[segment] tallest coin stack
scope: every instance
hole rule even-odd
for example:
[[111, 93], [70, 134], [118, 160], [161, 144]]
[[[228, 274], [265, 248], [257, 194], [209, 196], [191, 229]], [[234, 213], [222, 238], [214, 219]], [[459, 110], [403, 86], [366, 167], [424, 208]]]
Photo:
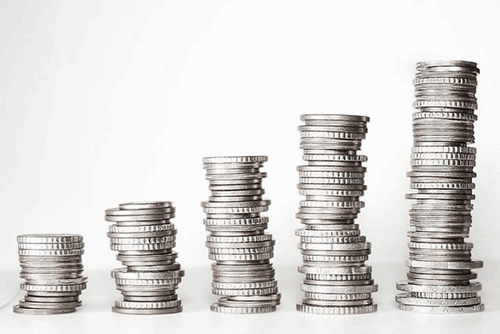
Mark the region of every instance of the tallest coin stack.
[[471, 215], [474, 184], [471, 180], [477, 175], [473, 172], [476, 149], [467, 145], [474, 142], [474, 122], [476, 118], [474, 111], [477, 107], [475, 95], [479, 70], [476, 63], [463, 61], [434, 61], [416, 63], [417, 74], [414, 83], [416, 100], [413, 105], [418, 111], [413, 114], [413, 128], [414, 144], [411, 157], [410, 188], [417, 191], [406, 195], [408, 199], [416, 200], [410, 211], [409, 252], [407, 282], [399, 282], [396, 288], [405, 292], [396, 296], [401, 309], [424, 313], [467, 313], [483, 311], [484, 307], [476, 293], [482, 288], [478, 282], [470, 282], [478, 276], [470, 270], [482, 267], [482, 261], [471, 261], [471, 251], [473, 244], [463, 240], [468, 237], [472, 219]]

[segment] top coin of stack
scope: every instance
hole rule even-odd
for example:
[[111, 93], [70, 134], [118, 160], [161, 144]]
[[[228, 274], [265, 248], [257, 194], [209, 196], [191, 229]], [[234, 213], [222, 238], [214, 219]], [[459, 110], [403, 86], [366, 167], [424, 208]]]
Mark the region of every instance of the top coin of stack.
[[318, 115], [312, 114], [300, 116], [306, 124], [299, 127], [301, 138], [300, 146], [304, 151], [303, 158], [309, 165], [298, 167], [299, 175], [299, 192], [306, 197], [300, 203], [300, 208], [297, 216], [306, 227], [295, 231], [300, 238], [299, 248], [303, 257], [303, 264], [298, 270], [306, 276], [301, 288], [305, 295], [302, 303], [297, 305], [297, 310], [308, 313], [327, 314], [356, 314], [374, 312], [377, 308], [370, 294], [378, 289], [372, 278], [371, 267], [365, 265], [372, 246], [360, 232], [359, 227], [354, 221], [364, 204], [359, 198], [363, 195], [366, 188], [364, 181], [365, 168], [361, 165], [368, 157], [356, 154], [367, 132], [368, 117], [348, 115]]
[[474, 142], [474, 122], [477, 118], [473, 111], [478, 107], [475, 95], [479, 70], [474, 62], [450, 60], [452, 61], [430, 61], [417, 63], [416, 70], [414, 107], [420, 110], [413, 115], [413, 128], [414, 144], [411, 157], [410, 188], [417, 191], [409, 194], [405, 197], [416, 201], [410, 211], [410, 224], [409, 239], [410, 258], [407, 264], [410, 270], [407, 274], [408, 282], [397, 283], [397, 288], [405, 292], [395, 297], [401, 309], [427, 313], [468, 313], [482, 311], [484, 307], [476, 293], [481, 289], [481, 285], [470, 281], [478, 276], [470, 270], [482, 267], [482, 262], [471, 259], [472, 244], [464, 241], [469, 235], [472, 219], [471, 215], [474, 184], [471, 180], [477, 175], [473, 172], [476, 149], [467, 145]]
[[206, 228], [210, 233], [207, 239], [206, 245], [209, 250], [209, 258], [216, 261], [212, 266], [213, 275], [212, 290], [214, 294], [222, 296], [219, 301], [211, 306], [211, 310], [216, 312], [244, 314], [255, 313], [265, 313], [275, 311], [280, 302], [280, 296], [275, 278], [275, 272], [270, 261], [273, 256], [275, 242], [271, 234], [265, 233], [269, 219], [259, 215], [269, 209], [270, 201], [262, 198], [264, 191], [262, 187], [262, 181], [267, 175], [259, 170], [268, 159], [264, 156], [238, 156], [234, 157], [209, 157], [203, 159], [204, 166], [211, 193], [208, 201], [201, 203], [206, 216], [204, 221]]
[[115, 279], [117, 287], [123, 296], [123, 301], [117, 300], [112, 310], [117, 313], [128, 314], [166, 314], [182, 312], [181, 300], [177, 299], [175, 292], [185, 272], [176, 261], [177, 253], [173, 251], [177, 231], [170, 221], [175, 215], [175, 209], [170, 201], [162, 202], [136, 202], [120, 204], [118, 208], [107, 209], [105, 219], [115, 223], [109, 227], [108, 236], [111, 242], [111, 249], [118, 251], [117, 260], [121, 261], [126, 267], [113, 270], [111, 276]]
[[59, 314], [75, 312], [77, 307], [81, 306], [79, 296], [86, 287], [88, 278], [83, 275], [82, 255], [84, 251], [83, 236], [76, 234], [27, 234], [17, 236], [19, 258], [21, 269], [20, 277], [26, 281], [21, 285], [21, 289], [27, 291], [26, 295], [14, 309], [14, 313], [25, 314]]

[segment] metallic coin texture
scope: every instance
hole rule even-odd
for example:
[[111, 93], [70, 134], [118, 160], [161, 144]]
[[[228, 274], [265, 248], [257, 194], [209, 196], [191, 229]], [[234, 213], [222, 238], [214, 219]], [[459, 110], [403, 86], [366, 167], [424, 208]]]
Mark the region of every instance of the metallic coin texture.
[[14, 313], [33, 315], [47, 315], [73, 313], [83, 304], [79, 297], [87, 285], [88, 278], [83, 275], [82, 255], [84, 251], [83, 236], [78, 234], [26, 234], [17, 236], [19, 260], [21, 268], [20, 277], [25, 281], [20, 284], [20, 288], [28, 293], [23, 298], [13, 309]]
[[371, 266], [365, 265], [371, 250], [371, 245], [361, 233], [358, 224], [353, 223], [365, 203], [360, 200], [366, 189], [364, 181], [366, 168], [361, 165], [369, 158], [356, 152], [361, 148], [361, 141], [366, 138], [368, 117], [364, 116], [325, 114], [310, 114], [300, 116], [305, 125], [299, 126], [300, 136], [300, 145], [303, 150], [303, 159], [308, 163], [297, 167], [299, 181], [298, 192], [306, 198], [300, 201], [297, 216], [306, 227], [295, 231], [300, 240], [298, 247], [302, 253], [303, 263], [298, 272], [305, 274], [302, 289], [304, 296], [302, 303], [297, 305], [297, 311], [320, 314], [346, 314], [367, 313], [376, 311], [376, 306], [370, 294], [378, 289], [372, 279]]
[[261, 196], [266, 193], [262, 186], [262, 180], [268, 175], [260, 170], [267, 160], [266, 156], [224, 156], [203, 158], [203, 164], [211, 193], [207, 201], [201, 203], [205, 215], [204, 224], [208, 233], [206, 245], [209, 259], [215, 261], [212, 265], [213, 276], [212, 293], [222, 297], [209, 308], [214, 312], [232, 314], [250, 314], [274, 312], [280, 300], [275, 273], [271, 263], [275, 242], [272, 235], [266, 232], [270, 218], [260, 215], [268, 210], [271, 202]]
[[120, 204], [116, 207], [105, 210], [105, 220], [115, 223], [109, 227], [108, 236], [110, 240], [110, 248], [118, 252], [117, 259], [126, 267], [111, 270], [111, 277], [115, 279], [116, 287], [123, 296], [123, 300], [116, 300], [111, 310], [116, 313], [142, 315], [167, 314], [182, 312], [181, 300], [177, 296], [176, 291], [185, 273], [181, 268], [180, 264], [176, 262], [177, 254], [174, 250], [177, 231], [171, 220], [174, 216], [175, 208], [171, 201], [146, 201], [144, 202], [132, 202]]
[[475, 62], [452, 60], [419, 62], [416, 66], [414, 107], [418, 110], [413, 115], [413, 145], [410, 156], [411, 171], [406, 174], [410, 179], [411, 193], [407, 194], [406, 198], [416, 201], [409, 210], [411, 230], [407, 233], [410, 239], [408, 243], [409, 252], [407, 282], [397, 282], [397, 289], [406, 293], [395, 295], [401, 309], [421, 313], [445, 314], [456, 313], [475, 313], [485, 309], [477, 292], [482, 289], [480, 283], [473, 281], [478, 275], [470, 270], [483, 267], [482, 261], [472, 260], [473, 243], [465, 241], [472, 225], [472, 205], [475, 174], [472, 170], [476, 164], [476, 149], [468, 145], [474, 142], [474, 122], [478, 119], [474, 113], [477, 106], [475, 95], [479, 70]]

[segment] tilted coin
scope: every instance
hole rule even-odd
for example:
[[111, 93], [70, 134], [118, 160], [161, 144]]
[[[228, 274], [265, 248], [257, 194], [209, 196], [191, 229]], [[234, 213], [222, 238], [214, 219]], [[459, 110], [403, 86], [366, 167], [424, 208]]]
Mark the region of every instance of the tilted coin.
[[144, 315], [165, 314], [181, 313], [183, 309], [182, 306], [169, 308], [165, 308], [145, 309], [123, 308], [121, 308], [114, 306], [113, 305], [112, 310], [112, 311], [116, 313], [127, 314]]
[[41, 309], [27, 308], [16, 305], [13, 309], [14, 313], [32, 315], [46, 315], [63, 314], [72, 313], [76, 312], [76, 308], [71, 308], [49, 309], [43, 308]]
[[399, 290], [409, 292], [420, 292], [443, 293], [451, 293], [474, 292], [481, 291], [482, 287], [481, 283], [475, 282], [471, 282], [470, 284], [461, 286], [459, 285], [446, 286], [442, 285], [422, 285], [410, 284], [407, 282], [398, 282], [395, 287]]
[[171, 213], [175, 213], [175, 208], [171, 206], [169, 207], [164, 207], [145, 209], [133, 210], [129, 209], [111, 208], [105, 210], [105, 216], [133, 216], [140, 215], [138, 216], [149, 215], [158, 215]]
[[426, 268], [441, 269], [449, 269], [453, 270], [468, 269], [477, 269], [483, 267], [483, 261], [446, 261], [442, 262], [434, 261], [427, 261], [407, 260], [407, 266], [416, 267]]
[[400, 294], [396, 296], [396, 301], [401, 303], [405, 305], [426, 306], [430, 306], [434, 307], [439, 306], [443, 307], [448, 306], [456, 307], [461, 306], [467, 306], [478, 305], [482, 302], [480, 297], [465, 298], [457, 299], [443, 299], [423, 298], [419, 298], [413, 297], [409, 294]]

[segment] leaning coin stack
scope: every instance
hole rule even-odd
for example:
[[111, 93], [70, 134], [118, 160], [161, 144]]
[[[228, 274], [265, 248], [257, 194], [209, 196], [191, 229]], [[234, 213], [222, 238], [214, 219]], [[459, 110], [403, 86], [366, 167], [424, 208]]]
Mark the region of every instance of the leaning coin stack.
[[121, 261], [125, 268], [114, 269], [110, 274], [115, 280], [117, 289], [121, 292], [124, 300], [117, 300], [112, 308], [113, 312], [124, 314], [168, 314], [182, 312], [181, 300], [177, 297], [176, 290], [185, 272], [176, 261], [177, 255], [174, 251], [176, 230], [174, 224], [169, 221], [175, 216], [175, 209], [169, 201], [164, 202], [136, 202], [121, 204], [116, 208], [106, 210], [105, 220], [115, 223], [109, 227], [108, 236], [110, 240], [112, 250], [118, 251], [117, 260]]
[[410, 210], [409, 253], [407, 281], [398, 283], [397, 289], [405, 292], [396, 296], [400, 309], [424, 313], [471, 313], [485, 310], [477, 293], [482, 289], [479, 282], [470, 282], [478, 277], [472, 269], [482, 268], [482, 261], [473, 261], [470, 254], [474, 244], [464, 241], [468, 236], [472, 221], [471, 211], [473, 207], [471, 203], [475, 196], [472, 195], [476, 149], [467, 145], [474, 142], [474, 122], [476, 118], [474, 112], [477, 107], [475, 95], [479, 70], [476, 63], [464, 61], [434, 61], [417, 63], [414, 83], [416, 100], [413, 105], [418, 111], [413, 114], [413, 128], [414, 144], [411, 157], [410, 188], [417, 192], [407, 194], [406, 198], [416, 201]]
[[85, 288], [88, 278], [83, 275], [82, 255], [84, 251], [83, 236], [75, 234], [28, 234], [17, 236], [18, 251], [21, 269], [20, 277], [26, 281], [21, 284], [21, 289], [28, 292], [18, 305], [14, 306], [14, 312], [19, 314], [42, 315], [72, 313], [82, 304], [78, 297]]
[[211, 305], [211, 310], [215, 312], [239, 314], [260, 313], [266, 313], [275, 311], [280, 302], [280, 296], [275, 278], [275, 271], [270, 261], [273, 256], [275, 242], [271, 234], [265, 232], [270, 218], [259, 215], [268, 210], [271, 201], [262, 199], [264, 192], [262, 181], [267, 174], [259, 170], [267, 160], [267, 156], [235, 156], [233, 157], [208, 157], [203, 159], [204, 166], [211, 193], [208, 201], [202, 203], [203, 210], [206, 215], [204, 222], [206, 228], [210, 233], [207, 237], [206, 245], [209, 250], [209, 259], [216, 261], [212, 265], [213, 276], [212, 287], [212, 293], [221, 297], [218, 302]]
[[301, 287], [305, 297], [297, 306], [297, 310], [308, 313], [323, 314], [358, 314], [374, 312], [378, 309], [370, 294], [376, 292], [378, 287], [372, 278], [372, 267], [365, 265], [372, 246], [360, 232], [358, 224], [353, 223], [364, 204], [359, 198], [365, 194], [364, 176], [366, 169], [361, 164], [368, 160], [366, 156], [356, 154], [361, 148], [361, 143], [367, 132], [368, 117], [345, 115], [311, 114], [300, 116], [305, 125], [299, 127], [301, 139], [300, 145], [304, 152], [303, 159], [309, 164], [298, 167], [299, 177], [299, 193], [306, 198], [300, 202], [299, 212], [296, 216], [305, 227], [295, 231], [300, 238], [299, 248], [303, 257], [303, 265], [297, 269], [306, 276]]

